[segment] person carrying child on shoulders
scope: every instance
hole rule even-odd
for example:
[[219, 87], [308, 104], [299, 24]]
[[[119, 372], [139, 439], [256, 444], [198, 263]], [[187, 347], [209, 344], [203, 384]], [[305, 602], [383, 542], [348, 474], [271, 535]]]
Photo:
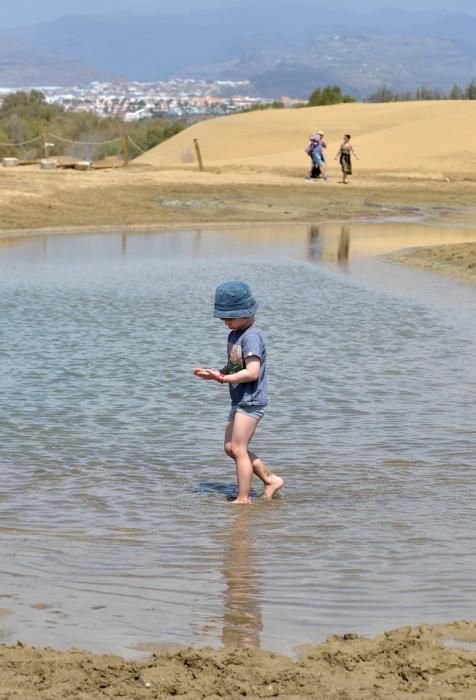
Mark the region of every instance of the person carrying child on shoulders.
[[321, 177], [325, 180], [329, 179], [326, 174], [326, 163], [323, 150], [328, 146], [324, 140], [324, 134], [322, 131], [318, 131], [310, 136], [309, 144], [305, 150], [311, 158], [312, 164], [311, 170], [309, 174], [305, 179], [308, 180], [315, 180]]
[[305, 151], [311, 160], [311, 166], [307, 176], [304, 178], [309, 181], [315, 180], [320, 178], [320, 167], [315, 168], [312, 158], [312, 152], [316, 146], [319, 141], [319, 136], [316, 132], [309, 135], [309, 142], [305, 149]]

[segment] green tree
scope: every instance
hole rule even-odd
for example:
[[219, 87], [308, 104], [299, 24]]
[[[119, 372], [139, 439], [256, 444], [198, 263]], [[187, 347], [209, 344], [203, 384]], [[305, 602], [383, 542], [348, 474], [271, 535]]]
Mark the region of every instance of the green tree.
[[317, 87], [311, 94], [308, 99], [308, 106], [320, 106], [338, 104], [342, 103], [355, 102], [355, 100], [352, 96], [343, 94], [340, 87], [337, 85], [328, 85], [323, 88]]
[[15, 149], [7, 145], [2, 145], [12, 143], [8, 133], [4, 130], [0, 128], [0, 145], [0, 158], [7, 157], [15, 157]]
[[415, 100], [428, 101], [443, 99], [441, 91], [437, 89], [429, 89], [423, 86], [416, 90], [415, 95]]
[[460, 86], [454, 84], [449, 93], [449, 99], [454, 100], [459, 100], [464, 99], [464, 93]]
[[40, 120], [45, 122], [51, 120], [58, 111], [62, 111], [61, 107], [50, 105], [46, 102], [45, 94], [38, 90], [33, 90], [29, 91], [19, 91], [7, 95], [3, 100], [0, 110], [0, 119], [7, 118], [15, 114], [21, 118], [34, 119]]
[[367, 98], [368, 101], [374, 103], [383, 103], [395, 101], [399, 99], [397, 94], [385, 86], [383, 86], [377, 90], [373, 93]]
[[476, 80], [472, 80], [467, 86], [464, 92], [464, 95], [465, 99], [470, 100], [475, 100], [476, 98]]
[[[60, 106], [48, 104], [43, 93], [38, 90], [13, 92], [5, 97], [0, 107], [0, 142], [16, 144], [30, 142], [24, 146], [16, 147], [1, 146], [0, 156], [14, 156], [24, 159], [41, 158], [44, 154], [43, 136], [47, 135], [48, 140], [55, 143], [50, 149], [51, 156], [66, 155], [81, 159], [93, 160], [109, 155], [122, 155], [123, 137], [126, 128], [122, 119], [118, 115], [104, 118], [92, 113], [67, 111]], [[184, 128], [184, 123], [163, 119], [155, 118], [141, 121], [127, 126], [128, 131], [140, 149], [131, 148], [131, 156], [137, 156], [141, 150], [145, 151], [177, 133]]]

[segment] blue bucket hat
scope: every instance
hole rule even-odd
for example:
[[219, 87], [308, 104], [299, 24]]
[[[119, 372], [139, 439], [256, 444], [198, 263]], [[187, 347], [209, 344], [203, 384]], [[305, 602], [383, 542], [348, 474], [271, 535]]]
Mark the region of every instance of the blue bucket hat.
[[215, 318], [242, 318], [254, 315], [258, 308], [258, 304], [254, 298], [248, 284], [243, 282], [233, 280], [225, 282], [217, 287], [215, 294], [214, 315]]

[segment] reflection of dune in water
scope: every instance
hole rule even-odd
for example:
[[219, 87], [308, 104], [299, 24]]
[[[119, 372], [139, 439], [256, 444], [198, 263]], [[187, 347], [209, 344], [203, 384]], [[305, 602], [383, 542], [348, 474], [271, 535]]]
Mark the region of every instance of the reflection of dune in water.
[[350, 132], [357, 152], [361, 159], [356, 164], [356, 172], [377, 170], [393, 173], [415, 174], [423, 173], [437, 177], [446, 172], [473, 174], [476, 166], [476, 142], [473, 135], [476, 118], [476, 103], [471, 101], [438, 101], [376, 104], [349, 104], [299, 109], [257, 111], [199, 122], [138, 158], [136, 162], [158, 166], [175, 164], [187, 167], [184, 154], [188, 153], [194, 138], [198, 139], [205, 164], [231, 164], [272, 168], [307, 168], [309, 159], [304, 151], [309, 133], [317, 128], [324, 130], [328, 146], [327, 158], [331, 165], [344, 133]]

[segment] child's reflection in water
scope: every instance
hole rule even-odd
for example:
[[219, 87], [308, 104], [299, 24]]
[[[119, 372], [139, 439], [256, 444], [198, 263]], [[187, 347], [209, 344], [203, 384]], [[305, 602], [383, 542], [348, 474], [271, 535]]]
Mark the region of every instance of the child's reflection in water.
[[260, 648], [260, 633], [262, 629], [261, 602], [261, 573], [258, 568], [254, 546], [258, 530], [258, 512], [262, 508], [248, 507], [239, 510], [234, 516], [234, 521], [230, 523], [230, 531], [228, 543], [224, 556], [223, 572], [226, 583], [224, 598], [224, 614], [222, 639], [223, 645], [244, 648]]

